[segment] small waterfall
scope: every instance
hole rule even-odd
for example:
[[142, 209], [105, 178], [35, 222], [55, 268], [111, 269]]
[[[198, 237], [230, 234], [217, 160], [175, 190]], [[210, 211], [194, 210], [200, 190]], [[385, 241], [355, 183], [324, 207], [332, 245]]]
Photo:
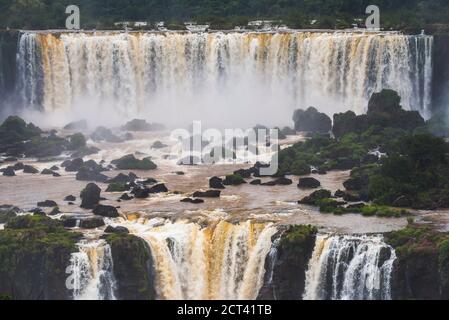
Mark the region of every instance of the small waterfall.
[[18, 48], [19, 87], [27, 105], [49, 111], [74, 111], [84, 107], [88, 110], [105, 110], [110, 114], [112, 109], [119, 116], [149, 115], [166, 118], [153, 120], [162, 121], [178, 116], [181, 109], [196, 120], [209, 115], [224, 121], [240, 119], [242, 110], [255, 111], [269, 119], [273, 119], [273, 107], [277, 110], [275, 117], [282, 119], [290, 118], [294, 108], [305, 108], [311, 105], [329, 113], [345, 111], [349, 108], [358, 113], [366, 111], [367, 102], [372, 93], [387, 88], [399, 91], [404, 108], [416, 110], [428, 115], [431, 96], [433, 36], [410, 36], [394, 33], [318, 32], [256, 33], [132, 33], [97, 32], [93, 33], [40, 33], [26, 32], [21, 35]]
[[276, 228], [271, 224], [254, 223], [249, 221], [235, 225], [221, 220], [216, 226], [203, 227], [194, 223], [167, 223], [162, 226], [139, 231], [137, 235], [145, 239], [151, 248], [156, 274], [156, 289], [160, 299], [185, 299], [189, 300], [210, 299], [228, 300], [233, 299], [255, 300], [263, 283], [265, 272], [265, 259], [271, 248], [271, 238], [276, 232]]
[[113, 273], [113, 263], [110, 246], [104, 240], [92, 241], [84, 241], [78, 242], [79, 252], [73, 253], [70, 261], [71, 263], [68, 269], [69, 276], [67, 286], [73, 290], [73, 298], [76, 300], [115, 300], [116, 282]]
[[396, 256], [394, 249], [385, 243], [382, 236], [337, 236], [321, 235], [317, 237], [316, 243], [306, 276], [306, 287], [304, 295], [304, 300], [391, 300], [391, 274]]

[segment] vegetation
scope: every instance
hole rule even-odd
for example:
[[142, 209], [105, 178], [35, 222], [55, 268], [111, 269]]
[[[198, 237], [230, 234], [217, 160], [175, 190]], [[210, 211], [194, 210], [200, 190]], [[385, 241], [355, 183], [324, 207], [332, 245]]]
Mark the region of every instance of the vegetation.
[[[183, 28], [182, 21], [193, 20], [210, 23], [212, 27], [230, 29], [237, 25], [246, 25], [249, 20], [256, 19], [267, 19], [282, 20], [293, 28], [346, 28], [351, 26], [356, 18], [365, 19], [365, 8], [372, 3], [367, 0], [348, 0], [344, 1], [332, 0], [277, 0], [255, 1], [236, 0], [230, 1], [196, 0], [123, 0], [80, 0], [76, 3], [81, 8], [82, 28], [100, 27], [112, 27], [116, 21], [148, 21], [153, 22], [165, 20], [170, 28]], [[57, 0], [53, 1], [37, 0], [30, 1], [16, 0], [0, 0], [0, 28], [60, 28], [65, 26], [65, 8], [74, 2], [67, 0]], [[441, 0], [401, 0], [397, 1], [385, 0], [379, 0], [375, 3], [381, 8], [382, 18], [381, 22], [384, 29], [397, 28], [418, 30], [429, 23], [449, 23], [449, 2]], [[317, 19], [314, 25], [310, 22]]]
[[0, 295], [14, 299], [68, 299], [68, 293], [65, 287], [66, 273], [66, 268], [69, 264], [70, 254], [77, 251], [76, 244], [81, 235], [66, 231], [60, 222], [41, 216], [22, 216], [10, 219], [4, 231], [0, 231]]

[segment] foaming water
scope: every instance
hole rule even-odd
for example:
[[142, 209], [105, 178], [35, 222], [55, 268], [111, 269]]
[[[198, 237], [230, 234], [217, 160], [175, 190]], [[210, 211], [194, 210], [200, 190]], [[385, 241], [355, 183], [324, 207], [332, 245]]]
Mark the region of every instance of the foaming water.
[[386, 88], [397, 90], [403, 99], [403, 108], [417, 110], [427, 115], [430, 101], [433, 38], [429, 36], [408, 36], [394, 33], [306, 32], [271, 33], [110, 33], [106, 32], [84, 33], [38, 33], [26, 32], [21, 35], [18, 52], [20, 90], [26, 104], [35, 108], [41, 108], [54, 118], [76, 117], [101, 118], [116, 123], [126, 118], [141, 116], [171, 124], [183, 123], [200, 119], [216, 126], [230, 124], [237, 126], [254, 125], [247, 121], [264, 121], [268, 124], [285, 124], [295, 108], [304, 108], [313, 105], [331, 114], [348, 108], [360, 113], [365, 111], [368, 99], [373, 92]]
[[218, 299], [223, 300], [236, 299], [255, 300], [262, 286], [265, 272], [265, 260], [272, 246], [271, 237], [276, 233], [276, 228], [271, 224], [258, 223], [249, 221], [236, 224], [232, 224], [222, 220], [216, 224], [205, 226], [195, 223], [182, 222], [158, 224], [153, 220], [143, 222], [141, 221], [127, 226], [137, 235], [147, 241], [151, 249], [156, 273], [156, 288], [159, 299], [185, 299], [189, 300], [210, 299]]
[[70, 284], [73, 290], [73, 298], [76, 300], [116, 300], [115, 289], [116, 291], [116, 282], [113, 273], [113, 263], [110, 246], [104, 240], [90, 241], [83, 240], [78, 244], [79, 252], [73, 253], [70, 262], [69, 270], [71, 274], [70, 279]]
[[391, 300], [391, 274], [396, 256], [394, 249], [385, 243], [382, 236], [335, 236], [321, 235], [317, 237], [316, 243], [306, 276], [306, 286], [304, 296], [304, 300]]

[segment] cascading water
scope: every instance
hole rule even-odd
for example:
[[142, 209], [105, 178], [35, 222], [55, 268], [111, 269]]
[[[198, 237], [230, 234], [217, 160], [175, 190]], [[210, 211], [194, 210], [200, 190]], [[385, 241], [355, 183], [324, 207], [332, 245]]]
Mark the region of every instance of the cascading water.
[[391, 274], [396, 256], [394, 249], [383, 242], [383, 236], [335, 236], [321, 235], [317, 237], [316, 243], [306, 276], [306, 286], [304, 296], [304, 300], [391, 300]]
[[146, 115], [157, 121], [168, 121], [178, 117], [182, 109], [182, 118], [231, 120], [234, 125], [244, 115], [259, 116], [261, 121], [284, 121], [291, 117], [293, 108], [313, 106], [329, 113], [351, 109], [358, 113], [364, 112], [371, 94], [384, 88], [396, 89], [401, 96], [403, 107], [427, 114], [431, 96], [432, 52], [433, 36], [410, 36], [392, 33], [310, 32], [263, 33], [111, 33], [105, 32], [83, 33], [40, 33], [26, 32], [21, 35], [18, 50], [18, 59], [21, 96], [25, 97], [27, 105], [41, 108], [50, 112], [58, 111], [103, 110], [127, 117]]
[[78, 244], [79, 252], [73, 253], [70, 261], [71, 263], [68, 270], [70, 274], [67, 285], [73, 290], [73, 298], [76, 300], [115, 300], [116, 282], [113, 273], [113, 263], [110, 246], [104, 240], [92, 241], [87, 241], [83, 240]]
[[[265, 271], [265, 259], [271, 248], [271, 238], [276, 232], [276, 228], [271, 224], [262, 224], [249, 221], [235, 225], [221, 220], [216, 226], [203, 227], [194, 223], [167, 223], [162, 226], [145, 228], [145, 225], [140, 227], [136, 234], [146, 240], [151, 249], [156, 273], [156, 290], [160, 299], [185, 299], [189, 300], [208, 299], [247, 299], [252, 300], [256, 299], [263, 282]], [[132, 226], [126, 225], [132, 230]]]

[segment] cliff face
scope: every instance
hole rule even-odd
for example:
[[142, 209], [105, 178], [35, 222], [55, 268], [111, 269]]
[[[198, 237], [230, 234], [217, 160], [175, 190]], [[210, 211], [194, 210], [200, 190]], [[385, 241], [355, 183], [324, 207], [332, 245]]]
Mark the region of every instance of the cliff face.
[[434, 35], [433, 62], [433, 72], [432, 87], [433, 105], [434, 111], [442, 108], [446, 108], [449, 104], [449, 34], [444, 34], [440, 35]]
[[392, 277], [392, 298], [395, 300], [445, 300], [449, 299], [449, 234], [435, 232], [425, 226], [410, 225], [405, 229], [391, 233], [386, 236], [387, 242], [396, 249], [397, 259], [394, 266]]
[[66, 231], [59, 222], [40, 216], [25, 216], [11, 219], [5, 230], [0, 232], [0, 297], [18, 300], [63, 300], [72, 298], [65, 282], [69, 276], [66, 271], [72, 253], [77, 251], [76, 243], [80, 235]]
[[19, 34], [17, 31], [0, 31], [0, 96], [2, 97], [0, 100], [0, 110], [4, 104], [5, 106], [5, 97], [8, 98], [13, 93], [16, 83], [16, 58], [17, 46]]
[[152, 300], [156, 299], [156, 294], [154, 280], [154, 275], [153, 262], [150, 249], [143, 239], [131, 235], [124, 234], [122, 235], [110, 235], [105, 240], [110, 244], [111, 248], [114, 266], [113, 270], [117, 283], [118, 288], [117, 293], [118, 299], [123, 300]]
[[276, 249], [276, 254], [267, 256], [266, 267], [267, 272], [264, 285], [260, 292], [258, 299], [263, 300], [301, 300], [305, 289], [305, 280], [306, 272], [315, 244], [317, 229], [310, 226], [292, 226], [282, 233]]

